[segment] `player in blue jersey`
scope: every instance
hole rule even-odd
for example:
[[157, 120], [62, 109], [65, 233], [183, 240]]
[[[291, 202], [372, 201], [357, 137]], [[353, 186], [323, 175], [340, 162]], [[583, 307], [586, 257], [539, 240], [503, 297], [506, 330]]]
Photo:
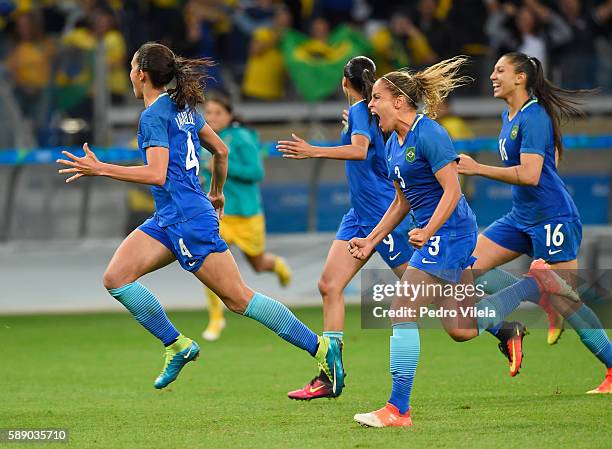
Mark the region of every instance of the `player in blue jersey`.
[[[578, 211], [557, 170], [557, 160], [561, 157], [563, 149], [560, 127], [561, 120], [580, 113], [574, 95], [583, 92], [561, 89], [546, 79], [539, 60], [521, 53], [508, 53], [498, 60], [491, 76], [494, 96], [505, 101], [509, 107], [502, 113], [502, 127], [499, 137], [499, 151], [504, 168], [479, 164], [467, 155], [462, 155], [458, 171], [467, 175], [478, 175], [512, 184], [513, 207], [510, 212], [490, 225], [479, 237], [474, 254], [478, 258], [474, 269], [488, 271], [479, 281], [486, 280], [489, 288], [503, 288], [517, 280], [513, 275], [495, 268], [524, 254], [545, 260], [554, 268], [571, 272], [578, 268], [577, 258], [582, 236], [582, 227]], [[606, 377], [600, 386], [588, 393], [612, 393], [612, 345], [600, 321], [587, 305], [568, 303], [551, 295], [547, 301], [574, 327], [584, 344], [607, 368]], [[561, 333], [553, 331], [562, 327], [552, 326], [553, 332], [549, 332], [549, 343], [555, 343]]]
[[[165, 365], [154, 383], [155, 388], [163, 388], [174, 381], [183, 367], [198, 357], [200, 349], [194, 341], [180, 333], [169, 320], [156, 297], [137, 280], [142, 276], [178, 260], [182, 268], [192, 273], [205, 285], [217, 294], [230, 310], [259, 321], [290, 343], [307, 351], [322, 365], [327, 376], [333, 380], [334, 393], [339, 394], [342, 388], [344, 372], [341, 359], [340, 340], [325, 336], [319, 337], [298, 320], [284, 305], [249, 288], [242, 279], [227, 245], [219, 236], [219, 219], [223, 216], [224, 198], [222, 189], [227, 173], [228, 148], [195, 108], [204, 101], [203, 88], [209, 61], [184, 59], [176, 56], [169, 48], [157, 43], [145, 43], [133, 56], [130, 75], [135, 96], [144, 100], [145, 109], [141, 115], [138, 130], [139, 147], [143, 155], [144, 165], [127, 167], [100, 162], [92, 151], [84, 144], [85, 155], [80, 158], [64, 150], [66, 158], [57, 161], [68, 167], [58, 171], [72, 175], [65, 182], [72, 182], [83, 176], [104, 176], [119, 180], [151, 185], [156, 209], [155, 214], [129, 235], [117, 249], [104, 274], [104, 285], [112, 296], [123, 304], [144, 327], [165, 345]], [[211, 187], [207, 196], [202, 190], [198, 178], [200, 141], [212, 152]], [[173, 78], [177, 84], [174, 89], [166, 89]]]
[[[354, 238], [349, 243], [349, 250], [353, 257], [363, 260], [369, 257], [376, 245], [404, 219], [409, 210], [413, 211], [419, 226], [409, 231], [409, 241], [416, 249], [402, 278], [406, 284], [422, 287], [409, 296], [395, 296], [389, 312], [400, 312], [390, 316], [393, 326], [393, 335], [390, 340], [390, 366], [393, 384], [390, 398], [384, 408], [372, 412], [355, 415], [355, 420], [363, 425], [377, 427], [412, 426], [409, 403], [420, 347], [417, 319], [432, 301], [443, 312], [442, 325], [455, 341], [467, 341], [477, 336], [486, 329], [499, 323], [524, 300], [537, 300], [542, 292], [549, 291], [576, 298], [576, 292], [541, 261], [534, 262], [528, 277], [503, 290], [480, 301], [475, 305], [475, 294], [459, 296], [459, 292], [468, 292], [473, 285], [472, 272], [466, 269], [474, 262], [472, 253], [476, 245], [478, 230], [475, 216], [461, 192], [457, 171], [458, 156], [446, 131], [425, 113], [434, 117], [441, 102], [454, 88], [468, 81], [458, 74], [467, 58], [455, 57], [415, 73], [400, 71], [388, 73], [374, 83], [370, 110], [378, 116], [381, 130], [392, 133], [387, 142], [388, 168], [396, 189], [395, 198], [380, 222], [366, 238]], [[474, 311], [472, 315], [464, 316], [458, 313], [460, 308]], [[425, 103], [424, 114], [417, 114], [417, 103]], [[457, 316], [447, 312], [457, 311]]]
[[[346, 125], [341, 134], [341, 145], [334, 147], [316, 147], [294, 135], [294, 141], [279, 141], [277, 147], [284, 157], [293, 159], [320, 158], [346, 160], [345, 169], [348, 182], [351, 208], [344, 216], [328, 254], [318, 287], [323, 300], [324, 335], [333, 336], [343, 340], [344, 318], [344, 290], [351, 280], [367, 261], [354, 259], [346, 250], [347, 243], [351, 238], [367, 236], [380, 220], [393, 199], [395, 190], [387, 175], [385, 156], [385, 142], [377, 122], [368, 109], [376, 68], [372, 60], [362, 55], [348, 61], [343, 70], [342, 88], [350, 103]], [[400, 279], [414, 250], [408, 242], [407, 232], [413, 227], [412, 216], [408, 216], [396, 229], [392, 230], [375, 249], [386, 263]], [[302, 388], [288, 393], [290, 399], [307, 400], [334, 396], [329, 378], [320, 370], [319, 374]]]

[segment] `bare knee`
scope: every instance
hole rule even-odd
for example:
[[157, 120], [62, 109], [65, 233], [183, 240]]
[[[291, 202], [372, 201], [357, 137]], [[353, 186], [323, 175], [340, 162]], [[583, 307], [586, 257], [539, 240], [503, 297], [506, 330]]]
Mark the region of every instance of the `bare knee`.
[[104, 287], [108, 290], [118, 288], [136, 280], [130, 273], [121, 272], [120, 270], [116, 270], [108, 266], [103, 276], [103, 283]]
[[473, 329], [453, 329], [448, 331], [449, 336], [455, 341], [458, 342], [463, 342], [468, 341], [476, 337], [478, 334], [477, 330]]
[[229, 310], [235, 313], [244, 314], [247, 307], [254, 294], [253, 290], [252, 290], [245, 285], [236, 289], [228, 294], [219, 296]]
[[318, 283], [318, 288], [321, 295], [324, 301], [333, 301], [341, 296], [342, 291], [337, 284], [329, 280], [324, 277], [321, 277]]

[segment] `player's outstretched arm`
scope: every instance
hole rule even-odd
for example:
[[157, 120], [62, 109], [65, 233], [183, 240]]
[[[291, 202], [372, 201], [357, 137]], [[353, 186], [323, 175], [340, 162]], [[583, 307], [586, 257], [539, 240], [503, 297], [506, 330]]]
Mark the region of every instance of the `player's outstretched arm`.
[[396, 194], [394, 199], [379, 223], [366, 238], [354, 238], [349, 241], [349, 251], [353, 257], [362, 260], [369, 258], [375, 247], [390, 233], [401, 223], [410, 210], [410, 205], [396, 181], [393, 182], [396, 190]]
[[360, 134], [354, 134], [351, 138], [351, 144], [347, 145], [327, 147], [321, 146], [314, 146], [309, 143], [295, 134], [291, 134], [294, 140], [288, 141], [278, 141], [276, 148], [279, 152], [283, 153], [284, 158], [294, 159], [321, 158], [343, 160], [366, 160], [370, 141], [368, 137]]
[[465, 154], [461, 154], [458, 169], [460, 174], [471, 176], [476, 175], [481, 176], [511, 184], [535, 186], [538, 185], [542, 169], [544, 159], [540, 154], [521, 153], [519, 165], [508, 167], [499, 167], [482, 164], [477, 163], [473, 158]]
[[169, 153], [167, 148], [161, 147], [151, 147], [147, 148], [147, 164], [140, 166], [123, 166], [105, 163], [98, 160], [94, 152], [90, 150], [87, 143], [84, 143], [83, 148], [85, 154], [83, 157], [79, 157], [67, 151], [61, 153], [69, 159], [58, 159], [56, 162], [68, 167], [57, 171], [61, 174], [69, 174], [73, 175], [66, 179], [67, 183], [75, 181], [84, 176], [104, 176], [123, 181], [152, 185], [164, 185], [166, 181]]

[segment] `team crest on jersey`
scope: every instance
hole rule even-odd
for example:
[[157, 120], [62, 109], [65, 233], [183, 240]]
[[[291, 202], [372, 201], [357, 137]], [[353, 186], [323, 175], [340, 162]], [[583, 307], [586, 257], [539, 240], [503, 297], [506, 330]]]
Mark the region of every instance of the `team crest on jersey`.
[[519, 128], [519, 127], [518, 123], [517, 125], [514, 125], [512, 129], [510, 134], [510, 138], [513, 140], [517, 137]]
[[408, 147], [406, 150], [406, 161], [410, 162], [410, 163], [414, 162], [414, 161], [416, 157], [416, 149], [413, 145], [412, 147]]

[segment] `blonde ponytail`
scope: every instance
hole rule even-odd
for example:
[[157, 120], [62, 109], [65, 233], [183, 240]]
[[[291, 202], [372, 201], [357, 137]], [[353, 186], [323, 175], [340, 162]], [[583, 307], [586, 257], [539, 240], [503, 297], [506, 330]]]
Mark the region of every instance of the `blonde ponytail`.
[[470, 60], [467, 56], [460, 55], [437, 63], [421, 71], [413, 73], [404, 69], [386, 74], [382, 78], [386, 80], [394, 96], [405, 96], [410, 106], [416, 109], [418, 103], [424, 103], [423, 112], [435, 120], [439, 108], [448, 94], [458, 87], [468, 84], [474, 80], [467, 76], [460, 76], [461, 68]]

